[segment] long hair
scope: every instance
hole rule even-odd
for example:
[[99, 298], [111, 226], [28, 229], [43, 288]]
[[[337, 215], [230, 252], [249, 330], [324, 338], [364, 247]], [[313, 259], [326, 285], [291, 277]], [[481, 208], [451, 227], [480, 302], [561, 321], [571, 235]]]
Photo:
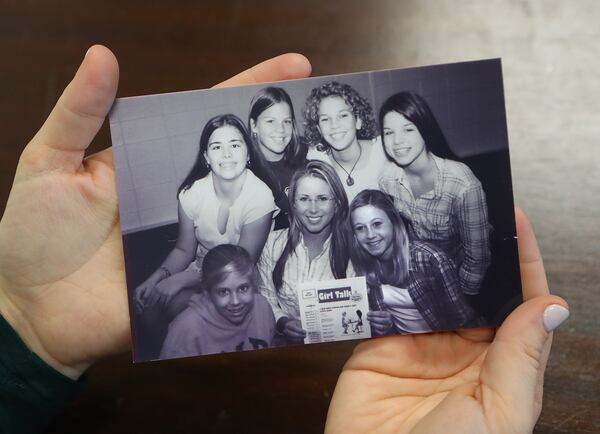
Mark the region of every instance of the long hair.
[[380, 110], [379, 115], [379, 124], [383, 132], [383, 120], [386, 114], [393, 111], [401, 115], [414, 124], [423, 138], [427, 150], [439, 157], [455, 160], [459, 160], [457, 156], [451, 149], [432, 111], [426, 101], [419, 95], [415, 93], [405, 91], [392, 95], [385, 101]]
[[307, 100], [303, 111], [305, 130], [305, 136], [311, 145], [315, 146], [320, 144], [329, 147], [324, 141], [318, 127], [319, 123], [319, 106], [321, 101], [327, 97], [341, 97], [351, 109], [355, 117], [361, 119], [362, 125], [360, 129], [356, 132], [357, 138], [363, 140], [372, 139], [377, 136], [378, 130], [370, 103], [364, 98], [353, 88], [349, 85], [333, 81], [324, 84], [312, 90]]
[[384, 193], [378, 190], [363, 190], [351, 201], [349, 212], [349, 227], [352, 228], [351, 221], [352, 213], [359, 208], [370, 205], [384, 212], [392, 223], [394, 235], [392, 243], [391, 262], [392, 267], [384, 269], [381, 260], [369, 254], [359, 243], [353, 229], [350, 244], [350, 257], [354, 268], [357, 274], [366, 276], [369, 287], [380, 287], [382, 283], [399, 286], [405, 282], [409, 271], [409, 245], [406, 227], [401, 217], [390, 198]]
[[202, 276], [201, 287], [207, 291], [224, 281], [233, 271], [243, 275], [250, 275], [250, 280], [253, 286], [253, 292], [257, 291], [259, 278], [257, 269], [248, 252], [243, 248], [239, 246], [230, 244], [223, 244], [215, 247], [208, 251], [204, 258], [202, 265]]
[[229, 126], [233, 127], [239, 131], [246, 145], [249, 159], [249, 167], [253, 173], [269, 186], [273, 191], [273, 184], [264, 166], [263, 160], [257, 156], [257, 151], [252, 144], [250, 137], [243, 122], [236, 116], [232, 114], [223, 114], [211, 118], [206, 124], [201, 134], [199, 144], [199, 149], [196, 160], [190, 171], [178, 189], [178, 194], [190, 188], [194, 182], [207, 176], [211, 170], [207, 164], [204, 155], [207, 150], [210, 137], [214, 131], [225, 126]]
[[277, 261], [272, 274], [273, 282], [277, 291], [280, 290], [283, 280], [283, 274], [288, 257], [293, 254], [299, 242], [303, 227], [296, 216], [294, 204], [299, 181], [305, 177], [313, 177], [323, 180], [329, 187], [334, 197], [334, 214], [331, 224], [331, 242], [329, 254], [330, 265], [332, 273], [336, 278], [345, 278], [349, 258], [348, 253], [347, 228], [348, 204], [347, 196], [338, 176], [330, 165], [324, 162], [313, 160], [295, 172], [291, 179], [288, 198], [290, 213], [290, 224], [287, 241], [281, 255]]
[[[292, 134], [291, 139], [283, 154], [282, 161], [292, 167], [298, 167], [302, 165], [306, 158], [307, 150], [307, 146], [304, 140], [298, 135], [295, 115], [293, 105], [290, 97], [286, 91], [279, 87], [266, 87], [258, 92], [253, 98], [251, 102], [248, 123], [248, 131], [251, 131], [251, 120], [256, 124], [260, 115], [266, 110], [276, 104], [281, 103], [287, 104], [290, 110], [292, 123]], [[252, 134], [252, 139], [256, 149], [260, 149], [258, 141], [259, 139]]]

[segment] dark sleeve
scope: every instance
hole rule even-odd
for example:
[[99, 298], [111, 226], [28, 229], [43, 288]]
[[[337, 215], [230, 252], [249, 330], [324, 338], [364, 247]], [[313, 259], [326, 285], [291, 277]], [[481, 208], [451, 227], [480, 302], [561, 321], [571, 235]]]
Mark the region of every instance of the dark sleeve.
[[63, 375], [49, 366], [34, 353], [29, 350], [17, 334], [1, 315], [0, 317], [0, 433], [4, 434], [13, 433], [25, 434], [42, 432], [54, 416], [71, 400], [80, 392], [83, 386], [82, 381], [74, 381]]
[[432, 276], [432, 291], [436, 294], [434, 299], [435, 301], [439, 325], [443, 329], [451, 329], [465, 326], [473, 317], [473, 311], [463, 295], [456, 270], [452, 262], [444, 254], [436, 254], [429, 257], [428, 275]]
[[460, 284], [464, 293], [468, 295], [478, 295], [481, 285], [491, 261], [491, 257], [489, 237], [489, 229], [486, 198], [481, 183], [478, 183], [466, 190], [458, 202], [459, 206], [457, 212], [458, 227], [465, 254], [463, 261], [458, 270]]

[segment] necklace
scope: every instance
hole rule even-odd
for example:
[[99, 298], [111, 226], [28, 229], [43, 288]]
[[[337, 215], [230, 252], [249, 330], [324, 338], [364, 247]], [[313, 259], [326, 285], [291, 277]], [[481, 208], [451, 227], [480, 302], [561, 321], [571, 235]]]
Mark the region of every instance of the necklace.
[[359, 155], [357, 159], [349, 172], [337, 161], [332, 151], [331, 156], [334, 161], [347, 175], [346, 183], [349, 187], [350, 186], [354, 185], [354, 180], [351, 175], [354, 170], [359, 162], [362, 155], [362, 148], [359, 142], [358, 147], [359, 145]]

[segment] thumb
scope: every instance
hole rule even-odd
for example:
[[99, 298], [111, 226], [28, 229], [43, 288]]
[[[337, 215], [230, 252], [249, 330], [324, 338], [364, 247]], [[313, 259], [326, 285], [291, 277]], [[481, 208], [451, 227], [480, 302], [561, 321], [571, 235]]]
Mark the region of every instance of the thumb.
[[116, 93], [119, 73], [116, 58], [109, 49], [97, 44], [89, 49], [74, 78], [65, 89], [43, 126], [26, 147], [19, 162], [17, 176], [49, 171], [60, 171], [75, 172], [80, 168], [85, 151], [100, 128], [113, 103]]
[[530, 432], [539, 416], [541, 409], [544, 373], [550, 350], [552, 331], [565, 321], [569, 315], [567, 303], [560, 297], [548, 295], [533, 298], [520, 305], [502, 324], [489, 348], [481, 370], [481, 398], [485, 408], [494, 412], [488, 415], [505, 416], [505, 421], [516, 432]]

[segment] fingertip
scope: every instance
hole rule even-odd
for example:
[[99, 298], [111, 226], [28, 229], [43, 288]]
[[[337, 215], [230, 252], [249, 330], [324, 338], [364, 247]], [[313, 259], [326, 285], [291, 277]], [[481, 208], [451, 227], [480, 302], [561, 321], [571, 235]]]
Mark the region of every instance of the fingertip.
[[117, 59], [113, 52], [105, 46], [97, 44], [90, 47], [85, 54], [84, 59], [78, 73], [83, 69], [86, 74], [86, 79], [93, 85], [109, 89], [112, 93], [116, 94], [116, 92], [119, 76], [119, 67]]
[[543, 316], [543, 322], [546, 332], [550, 333], [557, 328], [568, 319], [570, 315], [570, 311], [568, 307], [569, 306], [561, 303], [554, 303], [549, 305], [544, 309]]
[[310, 62], [307, 57], [299, 53], [287, 53], [282, 55], [285, 59], [287, 65], [288, 71], [287, 71], [290, 76], [294, 76], [307, 77], [311, 74], [312, 70], [312, 66]]
[[524, 302], [513, 311], [498, 330], [497, 335], [506, 339], [526, 339], [530, 333], [537, 334], [543, 329], [547, 333], [555, 329], [567, 319], [569, 315], [569, 304], [561, 297], [554, 295], [547, 294], [534, 297]]

